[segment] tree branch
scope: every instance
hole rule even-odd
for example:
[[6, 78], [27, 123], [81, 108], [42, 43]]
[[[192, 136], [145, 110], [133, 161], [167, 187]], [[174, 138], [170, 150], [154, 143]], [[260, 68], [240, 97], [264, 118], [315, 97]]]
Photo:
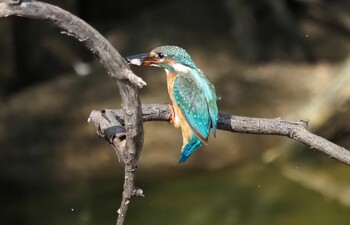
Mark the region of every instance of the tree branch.
[[[135, 173], [139, 156], [143, 145], [143, 121], [169, 121], [171, 115], [167, 105], [145, 105], [141, 107], [138, 88], [142, 87], [147, 84], [140, 78], [133, 74], [126, 63], [120, 55], [102, 35], [89, 25], [77, 17], [55, 6], [41, 2], [26, 0], [8, 0], [10, 1], [0, 3], [0, 18], [11, 16], [19, 16], [37, 19], [46, 20], [54, 24], [63, 29], [63, 33], [73, 37], [84, 44], [102, 63], [110, 77], [117, 80], [122, 102], [123, 110], [112, 110], [92, 111], [88, 121], [96, 126], [99, 135], [104, 137], [113, 147], [120, 160], [125, 164], [125, 171], [124, 182], [121, 205], [117, 212], [118, 214], [117, 225], [123, 225], [130, 201], [132, 196], [143, 196], [142, 190], [135, 187]], [[235, 132], [243, 133], [273, 135], [280, 135], [285, 136], [303, 143], [343, 162], [350, 166], [350, 152], [347, 150], [311, 133], [306, 130], [307, 122], [303, 121], [295, 122], [290, 122], [279, 119], [265, 119], [242, 117], [221, 114], [218, 123], [219, 129]]]
[[[218, 129], [238, 133], [285, 136], [302, 143], [310, 147], [326, 154], [330, 157], [334, 158], [350, 166], [350, 151], [308, 131], [307, 128], [308, 122], [303, 120], [292, 122], [284, 120], [280, 118], [269, 119], [245, 117], [231, 115], [221, 114], [218, 121]], [[108, 140], [118, 139], [118, 131], [115, 135], [105, 131], [109, 129], [116, 129], [116, 127], [122, 128], [124, 121], [121, 110], [115, 110], [108, 109], [100, 111], [93, 111], [90, 116], [89, 119]], [[171, 113], [167, 105], [151, 104], [147, 105], [142, 105], [142, 114], [144, 122], [151, 121], [170, 121]], [[102, 125], [102, 122], [107, 114], [110, 121], [115, 120], [119, 122], [117, 124], [112, 122]]]
[[125, 131], [124, 142], [114, 146], [120, 154], [122, 160], [125, 166], [125, 174], [121, 206], [117, 212], [118, 214], [117, 225], [123, 225], [131, 197], [141, 192], [140, 197], [143, 193], [134, 187], [135, 172], [137, 167], [137, 163], [143, 144], [143, 127], [141, 107], [138, 88], [142, 88], [146, 83], [140, 78], [133, 74], [126, 62], [107, 40], [97, 31], [81, 19], [58, 7], [43, 2], [26, 0], [10, 0], [5, 2], [0, 3], [0, 18], [11, 16], [18, 16], [49, 21], [61, 28], [63, 33], [73, 37], [84, 44], [102, 63], [110, 77], [117, 80], [122, 102], [124, 123]]

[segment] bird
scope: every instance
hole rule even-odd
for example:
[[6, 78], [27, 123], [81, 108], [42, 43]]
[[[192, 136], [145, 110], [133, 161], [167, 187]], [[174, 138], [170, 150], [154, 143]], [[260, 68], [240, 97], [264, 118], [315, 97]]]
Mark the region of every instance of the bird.
[[146, 53], [130, 56], [125, 58], [129, 65], [144, 66], [151, 66], [163, 68], [165, 70], [167, 79], [167, 88], [172, 104], [168, 104], [172, 113], [170, 121], [176, 127], [181, 128], [183, 141], [179, 163], [185, 162], [193, 152], [200, 148], [203, 144], [207, 144], [211, 129], [214, 136], [216, 136], [217, 124], [219, 115], [217, 103], [218, 99], [214, 85], [202, 71], [197, 68], [187, 51], [180, 47], [171, 45], [159, 46], [148, 53]]

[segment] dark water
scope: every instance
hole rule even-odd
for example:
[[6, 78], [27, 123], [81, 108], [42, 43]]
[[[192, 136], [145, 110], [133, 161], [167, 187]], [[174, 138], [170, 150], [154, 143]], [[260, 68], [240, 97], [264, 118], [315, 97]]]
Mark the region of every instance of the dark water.
[[[215, 224], [278, 225], [312, 224], [323, 225], [338, 224], [336, 225], [349, 224], [350, 214], [350, 208], [343, 205], [284, 177], [277, 166], [262, 164], [258, 162], [251, 162], [242, 165], [217, 171], [172, 170], [170, 173], [145, 172], [140, 171], [137, 182], [144, 191], [147, 197], [133, 199], [127, 219], [127, 224], [150, 224], [154, 225], [167, 224], [211, 225]], [[43, 182], [35, 186], [6, 188], [2, 187], [1, 216], [1, 224], [26, 224], [30, 225], [47, 224], [83, 225], [88, 224], [114, 224], [116, 211], [119, 204], [121, 192], [121, 177], [104, 176], [103, 178], [96, 180], [75, 179], [71, 182]]]

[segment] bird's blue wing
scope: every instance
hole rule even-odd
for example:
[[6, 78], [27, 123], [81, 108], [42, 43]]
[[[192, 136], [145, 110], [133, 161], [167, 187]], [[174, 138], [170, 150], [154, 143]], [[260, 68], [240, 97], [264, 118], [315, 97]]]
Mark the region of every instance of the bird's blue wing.
[[182, 111], [187, 121], [194, 131], [198, 137], [203, 141], [207, 141], [209, 135], [211, 123], [211, 119], [208, 104], [206, 100], [205, 96], [201, 89], [199, 89], [193, 78], [192, 78], [186, 74], [178, 74], [174, 81], [174, 97], [179, 107]]

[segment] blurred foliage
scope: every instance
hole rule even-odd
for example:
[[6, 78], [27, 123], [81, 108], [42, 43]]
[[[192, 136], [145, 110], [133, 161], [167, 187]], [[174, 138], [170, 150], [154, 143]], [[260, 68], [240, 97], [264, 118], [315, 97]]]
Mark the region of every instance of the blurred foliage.
[[[219, 102], [220, 111], [238, 115], [264, 117], [282, 117], [289, 120], [310, 119], [311, 130], [343, 146], [349, 146], [350, 127], [346, 122], [350, 114], [350, 102], [347, 97], [348, 84], [343, 82], [341, 90], [336, 88], [343, 80], [339, 79], [339, 68], [347, 68], [350, 52], [350, 2], [346, 0], [229, 0], [214, 1], [188, 0], [150, 1], [143, 0], [121, 1], [107, 0], [99, 2], [88, 0], [52, 0], [48, 1], [70, 11], [87, 21], [99, 31], [124, 55], [147, 51], [159, 45], [174, 44], [186, 48], [198, 66], [210, 76], [223, 99]], [[7, 18], [0, 21], [0, 100], [0, 163], [0, 196], [2, 200], [0, 217], [10, 224], [109, 224], [113, 221], [118, 202], [122, 185], [122, 170], [113, 153], [103, 141], [96, 138], [95, 131], [87, 125], [86, 118], [92, 109], [120, 107], [117, 90], [97, 60], [81, 44], [46, 22], [29, 20], [24, 18]], [[181, 140], [180, 131], [164, 123], [146, 123], [145, 145], [140, 161], [137, 184], [145, 189], [146, 198], [133, 201], [127, 224], [138, 224], [148, 221], [152, 224], [165, 224], [171, 216], [173, 224], [326, 224], [347, 224], [350, 200], [345, 194], [350, 190], [348, 167], [284, 138], [226, 133], [219, 131], [216, 139], [212, 138], [209, 145], [202, 148], [184, 165], [177, 164]], [[164, 72], [153, 68], [132, 68], [149, 83], [141, 92], [142, 103], [168, 103]], [[266, 160], [267, 155], [279, 154], [275, 161]], [[322, 123], [312, 124], [321, 117]], [[321, 100], [315, 104], [323, 107], [314, 107], [316, 99]], [[333, 90], [333, 97], [326, 99]], [[324, 116], [324, 107], [329, 114]], [[88, 72], [82, 73], [81, 66]]]

